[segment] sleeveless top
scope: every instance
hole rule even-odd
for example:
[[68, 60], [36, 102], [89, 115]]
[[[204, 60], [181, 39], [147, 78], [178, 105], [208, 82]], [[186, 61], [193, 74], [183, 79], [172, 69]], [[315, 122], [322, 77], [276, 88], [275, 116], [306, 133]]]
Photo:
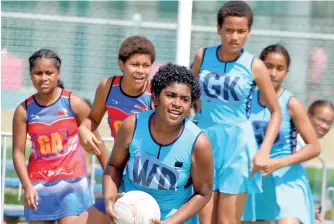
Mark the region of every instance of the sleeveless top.
[[129, 148], [129, 160], [123, 177], [122, 188], [125, 192], [133, 190], [138, 190], [146, 192], [153, 196], [157, 201], [160, 207], [162, 217], [161, 220], [166, 220], [178, 210], [182, 205], [188, 201], [193, 194], [191, 178], [192, 154], [194, 146], [201, 131], [193, 122], [188, 119], [184, 120], [183, 128], [181, 134], [171, 143], [167, 145], [160, 144], [152, 137], [150, 127], [150, 120], [155, 111], [148, 111], [137, 114], [136, 124], [133, 139]]
[[203, 55], [203, 60], [200, 69], [199, 79], [201, 88], [201, 100], [202, 108], [198, 118], [198, 123], [201, 128], [206, 128], [212, 126], [217, 123], [226, 122], [241, 122], [247, 120], [250, 114], [250, 107], [252, 95], [255, 88], [255, 83], [252, 71], [252, 65], [254, 58], [254, 56], [243, 49], [241, 49], [241, 55], [236, 60], [228, 62], [221, 61], [218, 56], [218, 51], [221, 46], [215, 46], [206, 48]]
[[[289, 101], [294, 95], [285, 89], [284, 89], [278, 99], [279, 104], [281, 109], [283, 118], [282, 121], [277, 138], [273, 144], [270, 154], [271, 157], [277, 157], [289, 155], [296, 151], [297, 139], [297, 132], [292, 119], [289, 113], [289, 106], [288, 108]], [[257, 142], [259, 146], [262, 144], [267, 128], [269, 122], [271, 117], [271, 114], [268, 108], [263, 106], [259, 102], [259, 89], [254, 94], [252, 102], [251, 113], [250, 119], [252, 120], [255, 135]]]
[[51, 105], [47, 106], [38, 105], [34, 95], [30, 97], [25, 101], [27, 113], [27, 131], [31, 138], [32, 146], [32, 151], [29, 160], [28, 171], [29, 177], [34, 185], [40, 183], [44, 185], [54, 185], [62, 180], [68, 182], [77, 182], [86, 177], [86, 169], [84, 161], [83, 149], [79, 142], [77, 130], [78, 126], [75, 116], [70, 105], [70, 96], [71, 92], [63, 89], [61, 95], [57, 101]]
[[113, 76], [111, 86], [106, 100], [106, 104], [108, 115], [108, 122], [111, 132], [112, 137], [116, 137], [116, 134], [121, 124], [125, 118], [134, 113], [137, 113], [151, 109], [151, 92], [150, 85], [148, 82], [145, 91], [141, 94], [137, 96], [130, 96], [123, 92], [121, 85], [122, 76]]

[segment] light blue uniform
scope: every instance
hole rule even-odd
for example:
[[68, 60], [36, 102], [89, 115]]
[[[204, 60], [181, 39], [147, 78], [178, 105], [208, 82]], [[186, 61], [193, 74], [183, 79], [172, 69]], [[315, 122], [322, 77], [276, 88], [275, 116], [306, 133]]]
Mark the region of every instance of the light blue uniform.
[[[248, 221], [263, 220], [275, 221], [282, 218], [290, 217], [299, 219], [304, 224], [311, 224], [315, 223], [314, 210], [314, 206], [311, 192], [307, 176], [301, 164], [294, 165], [282, 168], [263, 178], [263, 193], [257, 194], [249, 195], [244, 212], [243, 219]], [[295, 152], [296, 146], [296, 130], [289, 114], [288, 107], [289, 100], [294, 96], [285, 89], [278, 99], [279, 104], [282, 111], [283, 118], [279, 133], [272, 147], [270, 155], [271, 158], [279, 158], [291, 155]], [[251, 111], [251, 119], [253, 123], [256, 139], [260, 146], [262, 142], [271, 116], [269, 109], [259, 104], [259, 90], [254, 93]]]
[[227, 62], [221, 61], [218, 57], [218, 52], [220, 45], [206, 48], [200, 70], [199, 79], [202, 93], [201, 96], [201, 102], [202, 106], [201, 111], [196, 117], [199, 127], [204, 129], [210, 139], [212, 145], [215, 162], [215, 169], [214, 190], [229, 194], [250, 193], [261, 192], [261, 176], [259, 172], [251, 179], [250, 163], [258, 148], [255, 140], [252, 126], [249, 120], [251, 98], [255, 87], [255, 82], [252, 73], [252, 65], [254, 56], [242, 49], [241, 54], [235, 61]]
[[[198, 137], [202, 132], [190, 119], [185, 119], [182, 132], [176, 140], [167, 145], [162, 145], [155, 141], [151, 134], [149, 122], [155, 111], [148, 111], [137, 114], [136, 125], [133, 139], [129, 148], [129, 157], [128, 164], [123, 175], [121, 186], [121, 191], [126, 192], [137, 190], [144, 191], [155, 198], [159, 205], [161, 213], [161, 220], [167, 220], [184, 204], [193, 196], [193, 190], [191, 178], [192, 156], [193, 149]], [[94, 204], [100, 211], [104, 212], [103, 200]], [[185, 222], [187, 224], [198, 224], [197, 216]]]

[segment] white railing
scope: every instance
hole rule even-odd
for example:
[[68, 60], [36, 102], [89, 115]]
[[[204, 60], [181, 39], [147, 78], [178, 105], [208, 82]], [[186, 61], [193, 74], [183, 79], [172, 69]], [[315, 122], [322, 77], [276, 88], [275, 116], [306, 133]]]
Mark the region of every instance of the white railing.
[[327, 187], [326, 194], [327, 198], [330, 198], [329, 194], [332, 193], [332, 199], [331, 204], [332, 210], [331, 215], [332, 213], [332, 220], [334, 224], [334, 187], [329, 187], [328, 189]]
[[324, 215], [327, 209], [326, 197], [327, 179], [327, 168], [326, 163], [322, 157], [320, 155], [318, 158], [320, 161], [322, 165], [322, 169], [321, 167], [322, 172], [321, 191], [321, 196], [320, 200], [321, 208], [321, 214]]
[[[95, 201], [95, 197], [94, 193], [95, 191], [94, 189], [96, 181], [95, 178], [96, 174], [95, 176], [96, 164], [96, 156], [92, 156], [91, 163], [91, 170], [90, 185], [90, 189], [93, 199], [94, 203]], [[113, 142], [114, 140], [114, 138], [102, 138], [104, 142]]]
[[[2, 157], [0, 161], [1, 171], [1, 194], [0, 215], [0, 224], [4, 223], [3, 222], [4, 214], [4, 206], [5, 190], [6, 170], [7, 150], [8, 143], [7, 142], [8, 138], [12, 138], [12, 133], [8, 132], [1, 132], [2, 143], [3, 143], [0, 151], [0, 155], [2, 150]], [[90, 190], [94, 201], [94, 196], [95, 176], [96, 162], [96, 158], [97, 157], [93, 156], [91, 161], [91, 165], [92, 173], [91, 171]], [[115, 140], [112, 138], [102, 138], [104, 142], [112, 142]], [[22, 185], [20, 185], [19, 190], [19, 194], [18, 198], [19, 200], [21, 196], [22, 188], [21, 190]], [[29, 139], [30, 139], [28, 135], [27, 137]]]
[[[72, 23], [104, 25], [126, 27], [131, 27], [152, 28], [164, 30], [177, 30], [177, 24], [175, 23], [156, 22], [150, 21], [141, 21], [141, 16], [136, 13], [132, 18], [132, 20], [116, 19], [103, 19], [99, 18], [71, 16], [57, 15], [52, 15], [32, 13], [8, 12], [1, 12], [1, 18], [13, 18], [25, 20], [30, 19], [30, 20], [47, 21], [52, 21]], [[301, 32], [285, 31], [277, 30], [252, 29], [252, 35], [255, 36], [278, 37], [293, 38], [307, 39], [324, 40], [334, 40], [334, 34], [330, 33]], [[191, 30], [197, 32], [203, 32], [216, 33], [216, 27], [213, 26], [211, 27], [199, 25], [192, 25]]]
[[96, 158], [94, 155], [91, 160], [91, 170], [90, 185], [90, 189], [93, 200], [94, 203], [95, 201], [94, 191], [95, 193], [94, 188], [96, 182], [95, 177], [95, 166]]

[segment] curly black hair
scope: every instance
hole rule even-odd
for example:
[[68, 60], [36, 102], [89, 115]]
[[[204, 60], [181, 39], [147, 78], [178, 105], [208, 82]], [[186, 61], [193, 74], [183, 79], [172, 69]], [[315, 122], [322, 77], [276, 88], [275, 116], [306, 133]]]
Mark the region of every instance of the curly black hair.
[[137, 54], [145, 54], [150, 55], [152, 64], [155, 60], [155, 48], [152, 42], [147, 38], [143, 36], [130, 36], [123, 41], [119, 49], [118, 59], [124, 62], [125, 63], [132, 55]]
[[175, 65], [177, 64], [168, 63], [168, 64], [161, 66], [151, 81], [151, 88], [152, 94], [156, 95], [154, 96], [159, 96], [163, 89], [169, 86], [174, 83], [179, 83], [187, 85], [190, 88], [191, 92], [191, 99], [192, 103], [193, 103], [200, 98], [200, 86], [198, 81], [194, 76], [191, 70], [190, 70], [183, 66]]

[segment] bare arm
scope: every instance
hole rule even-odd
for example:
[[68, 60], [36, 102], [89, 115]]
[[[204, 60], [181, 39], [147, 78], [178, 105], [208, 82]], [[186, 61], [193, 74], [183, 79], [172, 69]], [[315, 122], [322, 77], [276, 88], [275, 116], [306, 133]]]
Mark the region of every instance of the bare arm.
[[80, 128], [86, 128], [91, 131], [95, 131], [100, 124], [103, 117], [105, 113], [106, 109], [105, 103], [110, 89], [112, 78], [107, 78], [103, 80], [102, 80], [99, 85], [96, 91], [95, 98], [88, 116], [82, 122], [80, 126]]
[[212, 194], [213, 184], [213, 157], [211, 145], [208, 138], [203, 132], [198, 138], [193, 150], [192, 157], [192, 163], [191, 176], [193, 183], [194, 194], [192, 198], [179, 209], [166, 223], [183, 223], [195, 215], [208, 203], [210, 199]]
[[[88, 115], [90, 111], [89, 105], [83, 100], [80, 97], [73, 93], [71, 93], [70, 100], [71, 109], [72, 109], [75, 115], [78, 124], [81, 124], [83, 121]], [[105, 168], [106, 166], [108, 155], [105, 144], [104, 143], [100, 135], [97, 130], [94, 133], [96, 137], [99, 141], [98, 147], [100, 152], [101, 153], [97, 156], [102, 168]]]
[[253, 64], [252, 69], [256, 84], [257, 84], [261, 92], [263, 93], [267, 106], [271, 113], [271, 118], [269, 122], [268, 127], [263, 142], [261, 146], [260, 151], [268, 155], [277, 136], [282, 120], [282, 116], [281, 112], [274, 89], [271, 82], [268, 71], [266, 67], [263, 62], [259, 59], [255, 58]]
[[21, 182], [24, 189], [26, 189], [32, 187], [32, 184], [29, 178], [26, 163], [25, 156], [25, 152], [27, 133], [27, 124], [26, 109], [24, 103], [21, 103], [16, 109], [14, 114], [13, 121], [13, 161], [15, 169]]
[[131, 115], [125, 119], [119, 129], [117, 133], [113, 147], [106, 169], [104, 170], [103, 183], [103, 194], [106, 206], [107, 209], [107, 205], [111, 206], [111, 210], [116, 199], [117, 191], [120, 185], [123, 171], [129, 157], [129, 153], [128, 149], [130, 144], [132, 140], [133, 134], [135, 127], [135, 115]]
[[[194, 58], [192, 70], [195, 77], [198, 78], [199, 78], [200, 70], [200, 68], [202, 64], [203, 56], [204, 52], [204, 48], [200, 48], [196, 53]], [[197, 100], [194, 105], [195, 112], [197, 113], [201, 111], [201, 101], [199, 100]]]
[[289, 102], [289, 113], [291, 117], [296, 128], [301, 135], [306, 144], [302, 149], [291, 155], [286, 157], [280, 158], [279, 161], [280, 167], [289, 166], [303, 162], [311, 159], [319, 155], [321, 150], [319, 142], [313, 127], [309, 119], [306, 111], [304, 107], [300, 101], [296, 97], [292, 97]]
[[89, 113], [88, 117], [85, 117], [81, 123], [78, 129], [80, 140], [81, 145], [83, 146], [86, 151], [93, 154], [98, 155], [100, 154], [99, 146], [101, 142], [92, 132], [96, 131], [96, 130], [100, 123], [103, 117], [106, 110], [106, 106], [105, 103], [110, 89], [112, 78], [107, 78], [102, 80], [97, 89], [94, 101]]
[[21, 103], [16, 109], [14, 114], [13, 123], [13, 160], [15, 169], [22, 184], [24, 191], [24, 206], [31, 209], [36, 210], [38, 205], [39, 199], [38, 194], [36, 190], [33, 186], [29, 178], [28, 172], [25, 159], [25, 152], [27, 133], [27, 123], [26, 108], [24, 103]]

